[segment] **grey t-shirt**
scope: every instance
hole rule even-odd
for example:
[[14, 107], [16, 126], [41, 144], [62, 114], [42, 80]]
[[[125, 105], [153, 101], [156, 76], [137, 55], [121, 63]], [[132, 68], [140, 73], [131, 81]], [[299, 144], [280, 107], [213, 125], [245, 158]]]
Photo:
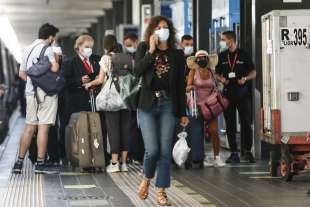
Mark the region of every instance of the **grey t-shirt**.
[[[24, 53], [21, 64], [20, 69], [21, 71], [25, 71], [26, 72], [33, 64], [37, 62], [41, 52], [43, 48], [46, 44], [43, 40], [39, 39], [37, 39], [30, 45], [25, 48]], [[25, 91], [26, 96], [30, 95], [34, 95], [34, 90], [33, 85], [30, 78], [27, 75], [27, 79]], [[48, 57], [50, 62], [51, 62], [55, 61], [55, 57], [52, 47], [48, 47], [43, 55]], [[28, 58], [28, 62], [25, 61], [27, 61], [27, 57]], [[31, 53], [32, 48], [33, 50]]]

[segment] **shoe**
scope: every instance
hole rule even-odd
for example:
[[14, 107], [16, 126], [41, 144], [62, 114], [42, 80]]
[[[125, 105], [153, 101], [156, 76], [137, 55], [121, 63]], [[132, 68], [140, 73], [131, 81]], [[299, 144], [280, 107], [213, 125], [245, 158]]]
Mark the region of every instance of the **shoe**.
[[147, 198], [149, 194], [150, 179], [143, 178], [143, 179], [139, 187], [138, 194], [139, 198], [142, 200], [148, 199]]
[[119, 163], [113, 164], [112, 163], [112, 162], [107, 166], [106, 171], [108, 173], [115, 173], [120, 172], [120, 168]]
[[250, 163], [256, 163], [255, 159], [252, 153], [250, 152], [246, 152], [245, 155], [245, 160]]
[[203, 166], [206, 167], [213, 167], [214, 166], [214, 162], [213, 164], [207, 156], [206, 159], [204, 161]]
[[35, 174], [58, 174], [60, 171], [58, 167], [50, 166], [48, 166], [44, 164], [35, 164], [35, 171], [34, 169]]
[[226, 165], [222, 160], [220, 156], [216, 156], [213, 164], [215, 165], [213, 166], [220, 167], [224, 167]]
[[229, 164], [239, 164], [240, 162], [240, 158], [238, 154], [239, 153], [231, 153], [230, 157], [226, 160], [226, 163]]
[[157, 204], [160, 206], [171, 206], [171, 204], [168, 199], [166, 192], [164, 190], [160, 190], [158, 191], [157, 192]]
[[21, 174], [23, 166], [23, 162], [17, 161], [16, 161], [13, 168], [12, 169], [12, 173], [17, 174]]
[[128, 172], [128, 168], [126, 163], [123, 163], [121, 166], [121, 172]]

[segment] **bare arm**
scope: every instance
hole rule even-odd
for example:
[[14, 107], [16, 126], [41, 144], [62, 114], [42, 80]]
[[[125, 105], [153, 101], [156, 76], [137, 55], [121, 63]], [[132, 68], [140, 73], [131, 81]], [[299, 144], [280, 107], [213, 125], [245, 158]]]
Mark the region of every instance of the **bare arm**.
[[25, 71], [19, 70], [19, 78], [20, 78], [25, 81], [27, 80], [27, 75]]
[[96, 78], [96, 79], [90, 82], [83, 85], [86, 88], [84, 89], [89, 89], [90, 87], [95, 86], [102, 85], [104, 82], [106, 75], [104, 71], [106, 70], [103, 67], [105, 66], [101, 66], [99, 74]]
[[59, 63], [55, 60], [51, 62], [52, 66], [51, 67], [51, 71], [57, 73], [59, 70]]
[[246, 78], [248, 80], [252, 80], [256, 78], [257, 73], [255, 69], [251, 71]]

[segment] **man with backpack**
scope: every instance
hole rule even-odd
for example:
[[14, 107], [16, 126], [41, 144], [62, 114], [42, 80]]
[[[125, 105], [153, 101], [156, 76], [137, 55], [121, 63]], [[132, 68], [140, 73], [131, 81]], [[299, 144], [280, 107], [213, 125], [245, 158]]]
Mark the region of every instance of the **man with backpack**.
[[58, 102], [58, 94], [48, 94], [43, 90], [40, 87], [34, 86], [32, 81], [28, 75], [30, 68], [36, 67], [37, 69], [41, 69], [39, 64], [42, 59], [47, 57], [50, 64], [48, 64], [50, 72], [57, 73], [59, 70], [59, 56], [54, 53], [51, 46], [55, 40], [55, 37], [59, 30], [54, 26], [47, 23], [40, 27], [38, 35], [38, 39], [25, 49], [23, 59], [20, 68], [19, 77], [27, 82], [25, 90], [27, 107], [26, 105], [26, 125], [24, 131], [20, 140], [20, 144], [18, 158], [13, 168], [13, 173], [21, 173], [25, 156], [26, 153], [29, 147], [34, 133], [37, 131], [37, 136], [38, 154], [35, 166], [35, 173], [53, 173], [45, 164], [45, 157], [48, 140], [48, 135], [50, 126], [55, 124]]

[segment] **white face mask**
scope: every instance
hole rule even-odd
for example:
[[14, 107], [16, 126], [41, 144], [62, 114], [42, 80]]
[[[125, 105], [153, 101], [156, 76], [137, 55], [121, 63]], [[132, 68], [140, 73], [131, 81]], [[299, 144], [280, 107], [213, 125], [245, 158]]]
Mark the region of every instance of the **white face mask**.
[[136, 52], [136, 48], [132, 47], [125, 47], [126, 51], [130, 53], [135, 53]]
[[92, 48], [83, 48], [83, 56], [89, 58], [92, 54]]
[[185, 56], [191, 56], [189, 55], [193, 54], [194, 51], [193, 46], [187, 46], [184, 48], [184, 52]]
[[219, 45], [221, 50], [225, 50], [228, 49], [227, 43], [226, 42], [222, 40], [222, 41], [219, 42]]
[[170, 33], [169, 29], [165, 28], [161, 28], [163, 29], [156, 30], [155, 33], [158, 37], [160, 42], [165, 42], [169, 39]]

